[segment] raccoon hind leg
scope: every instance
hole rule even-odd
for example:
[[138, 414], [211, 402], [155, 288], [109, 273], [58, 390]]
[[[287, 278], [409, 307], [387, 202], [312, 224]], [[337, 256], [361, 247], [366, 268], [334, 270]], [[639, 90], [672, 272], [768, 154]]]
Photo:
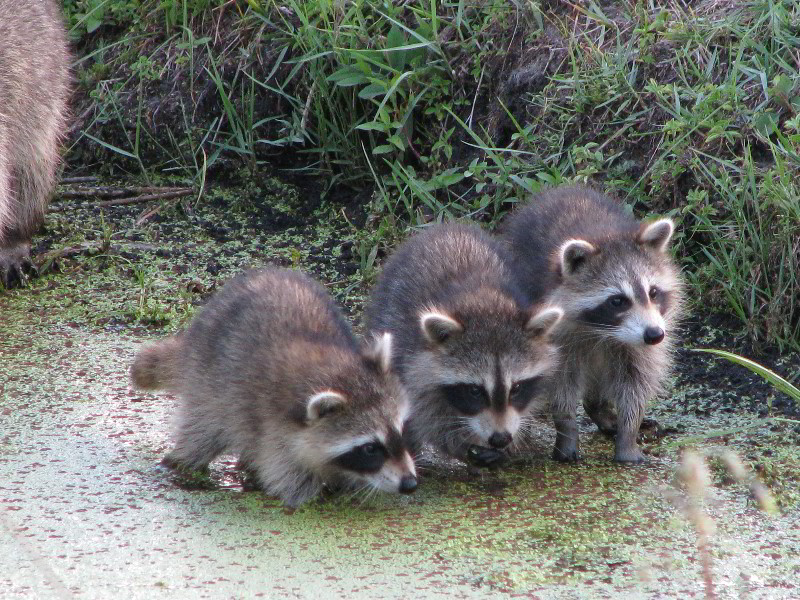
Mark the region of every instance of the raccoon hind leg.
[[31, 259], [30, 242], [32, 234], [39, 226], [43, 220], [44, 212], [44, 202], [39, 198], [30, 194], [42, 195], [39, 182], [31, 183], [32, 178], [26, 175], [26, 170], [17, 168], [13, 163], [0, 161], [0, 283], [7, 289], [17, 286], [24, 287], [30, 276], [34, 276], [39, 272]]
[[17, 205], [15, 177], [11, 166], [7, 160], [9, 154], [2, 143], [3, 137], [3, 127], [0, 123], [0, 284], [6, 289], [19, 285], [24, 285], [27, 281], [29, 274], [35, 273], [35, 268], [30, 257], [30, 245], [28, 240], [17, 227]]
[[196, 470], [205, 470], [214, 459], [225, 451], [227, 445], [224, 441], [222, 432], [218, 430], [211, 430], [207, 428], [199, 427], [191, 423], [183, 422], [179, 427], [175, 435], [175, 442], [173, 448], [164, 458], [162, 463], [173, 468], [186, 468]]
[[600, 432], [607, 436], [612, 438], [616, 436], [617, 430], [617, 419], [616, 412], [613, 405], [600, 395], [596, 394], [587, 394], [583, 403], [585, 411], [598, 428]]
[[10, 236], [4, 239], [0, 248], [0, 283], [4, 289], [10, 289], [17, 286], [24, 287], [28, 281], [29, 277], [37, 274], [38, 270], [31, 259], [29, 242], [16, 240]]

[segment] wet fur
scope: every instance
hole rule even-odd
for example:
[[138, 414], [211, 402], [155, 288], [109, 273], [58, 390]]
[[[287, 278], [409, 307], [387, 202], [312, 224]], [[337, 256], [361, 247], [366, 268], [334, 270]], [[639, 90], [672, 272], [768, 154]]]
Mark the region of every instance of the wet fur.
[[[588, 414], [603, 432], [616, 436], [615, 459], [622, 462], [640, 462], [643, 458], [636, 440], [647, 402], [661, 392], [671, 367], [676, 325], [680, 317], [683, 293], [678, 269], [664, 249], [642, 243], [641, 236], [647, 225], [625, 212], [621, 204], [589, 188], [562, 187], [534, 196], [528, 205], [513, 213], [505, 225], [505, 238], [514, 257], [514, 268], [529, 299], [534, 302], [546, 299], [559, 304], [565, 311], [564, 322], [555, 334], [562, 349], [563, 362], [550, 387], [553, 414], [557, 432], [554, 457], [560, 460], [578, 460], [577, 404], [582, 401]], [[611, 326], [590, 326], [585, 321], [591, 294], [601, 295], [608, 284], [634, 280], [644, 275], [656, 277], [670, 286], [657, 307], [666, 323], [664, 340], [656, 345], [626, 344], [611, 336]], [[572, 246], [575, 273], [564, 273], [559, 251], [568, 240], [582, 240], [589, 243], [584, 247], [578, 244]]]
[[29, 264], [30, 238], [42, 222], [45, 210], [56, 181], [60, 139], [65, 131], [69, 90], [69, 51], [59, 4], [52, 0], [18, 1], [0, 0], [0, 123], [0, 280], [6, 285], [24, 277], [22, 269]]
[[[255, 476], [261, 487], [293, 507], [317, 495], [324, 484], [365, 486], [363, 480], [343, 472], [332, 463], [341, 445], [356, 437], [368, 437], [402, 420], [408, 402], [396, 376], [386, 370], [389, 359], [372, 345], [360, 346], [340, 311], [322, 287], [300, 273], [276, 268], [242, 274], [225, 285], [194, 318], [184, 333], [141, 349], [132, 367], [132, 379], [136, 386], [148, 389], [165, 388], [180, 397], [174, 446], [166, 462], [201, 469], [221, 453], [237, 453], [240, 465]], [[312, 408], [308, 400], [317, 396]]]
[[[499, 356], [504, 374], [536, 369], [547, 371], [557, 363], [557, 351], [549, 342], [549, 321], [546, 332], [533, 332], [525, 328], [540, 307], [531, 307], [515, 283], [502, 247], [476, 226], [447, 224], [434, 226], [404, 242], [386, 263], [366, 309], [367, 330], [392, 332], [395, 341], [398, 370], [412, 400], [412, 428], [418, 444], [429, 443], [446, 454], [464, 460], [471, 445], [487, 446], [487, 431], [479, 435], [466, 417], [448, 403], [441, 390], [442, 384], [455, 384], [494, 370]], [[501, 411], [485, 410], [479, 415], [488, 428], [494, 422], [499, 432], [506, 425], [515, 432], [524, 431], [536, 403], [534, 399], [527, 408], [518, 414], [506, 407]], [[430, 316], [435, 324], [426, 334], [422, 325]]]

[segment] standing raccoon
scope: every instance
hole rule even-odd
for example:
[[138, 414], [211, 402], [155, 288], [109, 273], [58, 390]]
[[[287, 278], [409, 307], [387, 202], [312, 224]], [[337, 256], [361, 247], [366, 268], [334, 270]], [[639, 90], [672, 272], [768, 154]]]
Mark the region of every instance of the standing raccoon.
[[367, 328], [372, 331], [389, 331], [394, 337], [397, 349], [397, 369], [412, 401], [412, 430], [418, 443], [428, 443], [447, 454], [482, 467], [503, 460], [503, 450], [516, 442], [534, 407], [540, 380], [557, 366], [558, 353], [549, 336], [563, 314], [558, 307], [530, 307], [515, 284], [502, 247], [476, 226], [450, 224], [436, 226], [405, 241], [387, 262], [366, 311]]
[[578, 460], [577, 404], [582, 400], [586, 411], [602, 432], [615, 436], [615, 461], [636, 463], [645, 460], [636, 441], [647, 401], [659, 393], [671, 364], [671, 352], [682, 301], [682, 287], [678, 270], [666, 251], [675, 228], [669, 218], [644, 223], [627, 214], [620, 204], [595, 191], [581, 187], [563, 187], [542, 193], [510, 217], [506, 235], [514, 257], [514, 269], [531, 301], [547, 298], [563, 307], [565, 318], [555, 337], [563, 352], [563, 364], [553, 379], [550, 392], [557, 435], [553, 458], [564, 461]]
[[25, 279], [25, 270], [30, 267], [30, 238], [43, 220], [44, 211], [55, 184], [59, 153], [59, 139], [65, 128], [69, 77], [69, 55], [66, 37], [58, 3], [52, 0], [0, 0], [0, 280], [6, 287]]
[[229, 282], [194, 319], [184, 333], [142, 349], [131, 368], [134, 385], [146, 389], [166, 389], [181, 397], [174, 447], [165, 463], [203, 469], [220, 453], [238, 453], [240, 466], [252, 474], [263, 489], [293, 507], [317, 495], [325, 484], [376, 488], [384, 491], [410, 493], [418, 487], [415, 467], [404, 438], [410, 402], [391, 368], [391, 334], [378, 334], [371, 345], [360, 348], [338, 307], [320, 286], [299, 272], [273, 268], [242, 274]]

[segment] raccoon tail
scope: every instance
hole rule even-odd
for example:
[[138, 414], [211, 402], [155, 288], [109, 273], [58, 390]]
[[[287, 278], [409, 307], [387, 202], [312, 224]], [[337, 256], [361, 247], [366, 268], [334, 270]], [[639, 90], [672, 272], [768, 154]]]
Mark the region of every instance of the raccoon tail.
[[180, 355], [182, 345], [180, 337], [175, 336], [156, 343], [148, 345], [138, 352], [131, 368], [131, 377], [134, 385], [139, 388], [150, 390], [169, 388], [177, 380], [178, 366], [178, 359]]

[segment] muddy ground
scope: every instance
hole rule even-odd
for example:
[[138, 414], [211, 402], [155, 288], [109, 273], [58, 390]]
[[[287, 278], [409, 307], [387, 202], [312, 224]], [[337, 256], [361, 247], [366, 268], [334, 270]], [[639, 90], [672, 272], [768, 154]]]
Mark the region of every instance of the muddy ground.
[[245, 491], [230, 456], [213, 464], [209, 479], [188, 481], [160, 468], [159, 461], [169, 445], [169, 421], [175, 399], [132, 390], [126, 372], [139, 345], [178, 329], [217, 286], [243, 268], [269, 263], [305, 269], [324, 281], [357, 324], [368, 283], [361, 272], [363, 228], [372, 226], [366, 213], [341, 193], [334, 202], [321, 202], [313, 182], [299, 187], [263, 173], [245, 188], [211, 186], [203, 200], [97, 208], [96, 201], [56, 198], [45, 228], [34, 241], [40, 262], [59, 256], [47, 272], [24, 289], [0, 292], [0, 596], [9, 598], [386, 597], [676, 598], [704, 597], [705, 587], [695, 527], [684, 511], [686, 498], [675, 477], [682, 451], [690, 447], [711, 455], [733, 449], [771, 490], [779, 506], [776, 515], [762, 513], [745, 485], [736, 482], [717, 460], [711, 460], [712, 483], [704, 507], [717, 526], [710, 544], [713, 589], [719, 598], [795, 598], [800, 596], [800, 407], [741, 368], [692, 351], [701, 346], [741, 351], [794, 378], [800, 371], [800, 356], [748, 345], [729, 316], [704, 314], [697, 302], [686, 322], [673, 389], [648, 410], [659, 425], [646, 431], [643, 442], [650, 463], [636, 468], [612, 464], [612, 444], [583, 422], [583, 461], [577, 465], [559, 465], [548, 459], [554, 431], [545, 421], [529, 452], [503, 470], [474, 473], [457, 464], [434, 462], [425, 468], [422, 486], [414, 496], [326, 497], [291, 512], [260, 492]]

